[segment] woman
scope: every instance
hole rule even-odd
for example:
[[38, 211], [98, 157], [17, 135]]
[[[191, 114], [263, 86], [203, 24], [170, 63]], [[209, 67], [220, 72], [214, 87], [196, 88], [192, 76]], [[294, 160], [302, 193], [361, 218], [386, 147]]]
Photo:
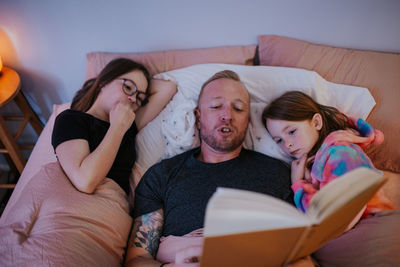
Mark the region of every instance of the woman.
[[162, 110], [176, 92], [176, 84], [172, 82], [153, 79], [150, 87], [150, 74], [143, 65], [125, 58], [118, 58], [107, 64], [98, 76], [85, 82], [82, 88], [77, 93], [72, 101], [71, 108], [59, 114], [56, 119], [52, 136], [52, 144], [58, 159], [64, 171], [72, 183], [79, 191], [90, 194], [94, 192], [97, 186], [107, 177], [117, 182], [124, 191], [129, 195], [129, 178], [136, 157], [135, 152], [135, 135]]

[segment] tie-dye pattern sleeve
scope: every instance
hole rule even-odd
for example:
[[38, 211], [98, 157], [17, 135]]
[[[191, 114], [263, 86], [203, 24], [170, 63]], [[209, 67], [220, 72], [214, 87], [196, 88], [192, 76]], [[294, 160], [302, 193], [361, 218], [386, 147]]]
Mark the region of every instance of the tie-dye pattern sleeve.
[[[319, 189], [338, 177], [356, 168], [361, 167], [374, 168], [370, 160], [358, 145], [349, 143], [345, 144], [343, 142], [340, 144], [331, 146], [324, 149], [324, 153], [320, 153], [315, 160], [312, 168], [311, 175], [313, 183], [309, 183], [304, 180], [299, 181], [291, 185], [295, 195], [295, 203], [298, 208], [303, 211], [307, 210], [310, 201], [314, 194], [318, 192]], [[319, 188], [314, 185], [319, 184]]]

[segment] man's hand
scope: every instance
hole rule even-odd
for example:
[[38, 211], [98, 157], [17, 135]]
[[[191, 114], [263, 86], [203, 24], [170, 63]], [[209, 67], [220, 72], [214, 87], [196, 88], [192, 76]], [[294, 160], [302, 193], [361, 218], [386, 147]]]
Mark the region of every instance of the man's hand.
[[188, 266], [192, 267], [199, 266], [200, 264], [200, 260], [202, 252], [202, 246], [192, 246], [181, 250], [176, 253], [175, 258], [175, 266], [183, 267]]
[[294, 262], [290, 263], [284, 266], [287, 267], [314, 267], [319, 266], [312, 258], [311, 256], [307, 256], [302, 258]]

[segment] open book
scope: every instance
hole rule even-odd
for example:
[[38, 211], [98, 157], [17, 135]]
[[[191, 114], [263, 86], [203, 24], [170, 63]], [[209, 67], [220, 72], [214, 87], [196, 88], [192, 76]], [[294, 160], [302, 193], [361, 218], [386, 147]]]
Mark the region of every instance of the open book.
[[207, 205], [205, 220], [203, 251], [200, 266], [279, 266], [305, 256], [309, 255], [332, 239], [342, 234], [349, 224], [375, 193], [385, 182], [382, 178], [382, 173], [366, 168], [358, 168], [332, 181], [315, 194], [310, 203], [307, 213], [303, 213], [293, 206], [279, 199], [263, 194], [242, 190], [222, 188], [218, 188]]

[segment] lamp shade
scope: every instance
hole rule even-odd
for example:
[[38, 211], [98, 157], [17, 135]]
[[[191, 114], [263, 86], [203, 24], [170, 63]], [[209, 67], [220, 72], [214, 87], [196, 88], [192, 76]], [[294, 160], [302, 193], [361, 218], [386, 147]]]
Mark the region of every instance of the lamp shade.
[[1, 55], [0, 57], [0, 72], [1, 72], [3, 64], [2, 65]]

